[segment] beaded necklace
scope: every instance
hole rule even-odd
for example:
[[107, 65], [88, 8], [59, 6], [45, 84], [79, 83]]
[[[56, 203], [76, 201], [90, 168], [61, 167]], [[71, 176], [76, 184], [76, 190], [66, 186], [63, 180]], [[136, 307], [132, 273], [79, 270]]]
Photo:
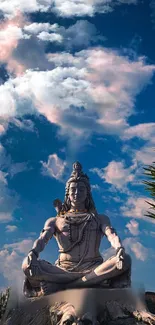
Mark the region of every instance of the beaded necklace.
[[[87, 215], [82, 217], [81, 215], [72, 217], [72, 216], [59, 215], [59, 217], [63, 217], [68, 225], [69, 229], [69, 237], [71, 244], [67, 249], [59, 249], [59, 252], [62, 253], [67, 253], [72, 250], [75, 246], [80, 244], [81, 243], [85, 240], [86, 243], [83, 255], [79, 261], [76, 265], [68, 269], [68, 271], [75, 271], [82, 263], [87, 253], [89, 245], [90, 231], [90, 221], [93, 219], [95, 219], [97, 223], [99, 223], [96, 214], [92, 213], [88, 213]], [[85, 223], [84, 224], [80, 232], [78, 239], [75, 241], [73, 241], [71, 231], [71, 226], [74, 225], [74, 224], [79, 226], [79, 225], [83, 223]], [[60, 256], [58, 259], [58, 264], [61, 265]]]

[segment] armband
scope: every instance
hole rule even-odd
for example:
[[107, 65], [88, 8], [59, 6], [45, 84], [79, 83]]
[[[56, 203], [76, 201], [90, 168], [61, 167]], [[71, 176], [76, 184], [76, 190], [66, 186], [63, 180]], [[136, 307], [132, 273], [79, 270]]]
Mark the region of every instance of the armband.
[[31, 249], [29, 252], [29, 253], [32, 252], [36, 255], [37, 259], [39, 256], [39, 255], [36, 251], [35, 249]]
[[[109, 230], [111, 230], [111, 232], [116, 234], [117, 236], [117, 234], [116, 230], [112, 227], [111, 226], [107, 226], [105, 229], [105, 232]], [[107, 236], [106, 233], [105, 235]]]
[[126, 250], [124, 248], [124, 247], [121, 246], [117, 248], [115, 252], [116, 254], [117, 255], [120, 249]]

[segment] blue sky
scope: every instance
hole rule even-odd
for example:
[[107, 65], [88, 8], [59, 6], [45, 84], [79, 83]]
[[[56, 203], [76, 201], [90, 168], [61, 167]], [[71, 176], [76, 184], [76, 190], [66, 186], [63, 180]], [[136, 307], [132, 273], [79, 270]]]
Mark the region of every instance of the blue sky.
[[[154, 240], [155, 236], [155, 222], [145, 216], [148, 207], [145, 201], [150, 198], [143, 185], [143, 167], [154, 162], [155, 132], [155, 48], [154, 44], [155, 32], [155, 2], [147, 0], [79, 0], [64, 0], [39, 0], [28, 2], [4, 0], [0, 5], [0, 172], [0, 287], [4, 288], [10, 284], [18, 282], [20, 289], [23, 277], [21, 269], [21, 262], [31, 248], [34, 240], [38, 237], [47, 218], [56, 215], [52, 202], [57, 196], [63, 201], [66, 181], [72, 171], [72, 163], [77, 160], [81, 162], [84, 170], [90, 177], [93, 195], [98, 212], [107, 214], [122, 239], [127, 252], [132, 256], [133, 264], [132, 278], [134, 286], [144, 285], [146, 290], [155, 290], [154, 272], [155, 254]], [[56, 261], [58, 250], [53, 238], [40, 257], [52, 262]], [[106, 259], [112, 252], [109, 244], [104, 238], [100, 249]]]

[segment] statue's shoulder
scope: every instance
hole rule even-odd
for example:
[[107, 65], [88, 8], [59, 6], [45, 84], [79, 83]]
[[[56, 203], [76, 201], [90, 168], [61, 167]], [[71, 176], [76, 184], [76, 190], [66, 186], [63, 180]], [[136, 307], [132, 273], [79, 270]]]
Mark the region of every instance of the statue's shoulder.
[[104, 214], [98, 214], [99, 220], [100, 218], [101, 227], [105, 226], [104, 227], [106, 228], [107, 226], [111, 226], [111, 224], [110, 220], [108, 216]]
[[48, 219], [47, 219], [45, 223], [44, 228], [54, 227], [53, 226], [55, 227], [56, 219], [56, 218], [57, 217], [52, 217]]

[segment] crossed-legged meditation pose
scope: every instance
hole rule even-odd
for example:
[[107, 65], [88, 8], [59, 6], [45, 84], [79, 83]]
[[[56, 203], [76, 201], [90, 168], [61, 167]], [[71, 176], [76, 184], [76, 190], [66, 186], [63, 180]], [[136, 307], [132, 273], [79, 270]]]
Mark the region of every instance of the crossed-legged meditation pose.
[[[126, 287], [130, 286], [131, 262], [130, 256], [126, 254], [119, 237], [112, 226], [108, 217], [103, 214], [98, 214], [92, 197], [90, 184], [88, 176], [83, 173], [81, 164], [77, 162], [73, 164], [73, 171], [66, 185], [66, 190], [64, 203], [57, 199], [54, 203], [57, 213], [56, 217], [51, 218], [46, 221], [40, 236], [34, 243], [32, 249], [24, 260], [22, 266], [23, 271], [25, 275], [24, 288], [24, 294], [29, 297], [49, 294], [54, 292], [71, 288], [102, 287]], [[53, 264], [39, 259], [40, 252], [43, 251], [47, 243], [54, 236], [58, 244], [60, 254], [57, 261]], [[109, 259], [104, 261], [102, 256], [99, 250], [102, 236], [106, 236], [112, 246], [115, 250], [115, 255]]]

